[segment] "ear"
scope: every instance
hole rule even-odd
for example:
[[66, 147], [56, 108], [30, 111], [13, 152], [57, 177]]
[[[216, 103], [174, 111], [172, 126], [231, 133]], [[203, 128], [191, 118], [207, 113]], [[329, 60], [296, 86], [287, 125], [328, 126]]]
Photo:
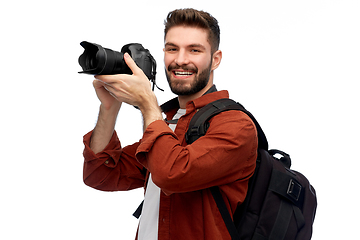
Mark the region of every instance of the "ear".
[[212, 57], [213, 58], [211, 70], [215, 70], [220, 65], [222, 57], [222, 52], [221, 50], [217, 50], [216, 53], [215, 51]]

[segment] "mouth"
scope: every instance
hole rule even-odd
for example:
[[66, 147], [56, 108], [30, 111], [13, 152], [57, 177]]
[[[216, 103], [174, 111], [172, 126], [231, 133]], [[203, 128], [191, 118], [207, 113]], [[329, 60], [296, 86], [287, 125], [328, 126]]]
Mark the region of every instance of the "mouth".
[[186, 78], [191, 76], [195, 73], [193, 71], [185, 70], [173, 70], [172, 73], [176, 78]]

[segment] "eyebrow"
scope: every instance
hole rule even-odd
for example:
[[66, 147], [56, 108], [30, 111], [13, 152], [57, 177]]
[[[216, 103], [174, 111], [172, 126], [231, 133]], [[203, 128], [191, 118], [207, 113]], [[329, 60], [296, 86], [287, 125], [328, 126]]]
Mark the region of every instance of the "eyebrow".
[[[205, 50], [206, 49], [205, 46], [204, 46], [201, 44], [191, 44], [186, 47], [191, 48], [195, 48], [193, 47], [197, 48], [200, 48]], [[168, 43], [167, 44], [166, 42], [165, 47], [168, 46], [179, 47], [175, 44], [170, 42]]]
[[192, 44], [187, 47], [196, 48], [200, 48], [205, 50], [206, 49], [205, 46], [204, 46], [200, 44]]
[[177, 47], [177, 45], [172, 43], [166, 43], [165, 46], [172, 46]]

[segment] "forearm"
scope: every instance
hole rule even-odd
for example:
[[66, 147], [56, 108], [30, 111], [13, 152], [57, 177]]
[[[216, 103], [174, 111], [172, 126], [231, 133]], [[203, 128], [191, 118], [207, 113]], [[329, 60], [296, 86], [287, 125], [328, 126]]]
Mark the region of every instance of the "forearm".
[[119, 140], [115, 131], [110, 141], [103, 151], [97, 154], [94, 154], [90, 147], [90, 142], [93, 131], [92, 131], [85, 135], [83, 140], [85, 148], [83, 153], [84, 157], [83, 179], [85, 184], [93, 188], [104, 191], [119, 191], [128, 190], [144, 186], [145, 176], [146, 173], [143, 166], [135, 159], [135, 153], [139, 143], [136, 143], [122, 148]]
[[111, 108], [107, 109], [101, 105], [100, 108], [98, 119], [97, 123], [94, 129], [92, 134], [90, 143], [90, 147], [94, 153], [97, 153], [101, 151], [106, 147], [110, 140], [114, 132], [115, 125], [118, 113], [121, 106], [121, 103], [114, 105]]
[[143, 127], [144, 133], [146, 129], [152, 122], [159, 120], [163, 120], [163, 118], [161, 110], [157, 102], [157, 100], [155, 95], [152, 91], [151, 93], [152, 94], [146, 97], [146, 98], [139, 107], [142, 113], [144, 125]]
[[[143, 137], [140, 145], [137, 150], [136, 158], [143, 166], [151, 172], [154, 183], [167, 193], [196, 191], [202, 189], [210, 187], [212, 185], [223, 185], [240, 180], [247, 180], [254, 170], [257, 151], [257, 141], [256, 128], [250, 119], [243, 113], [239, 111], [227, 111], [216, 116], [211, 123], [206, 135], [189, 145], [184, 144], [184, 135], [176, 135], [167, 127], [166, 123], [158, 121], [149, 126]], [[180, 118], [178, 125], [181, 129], [184, 125]]]

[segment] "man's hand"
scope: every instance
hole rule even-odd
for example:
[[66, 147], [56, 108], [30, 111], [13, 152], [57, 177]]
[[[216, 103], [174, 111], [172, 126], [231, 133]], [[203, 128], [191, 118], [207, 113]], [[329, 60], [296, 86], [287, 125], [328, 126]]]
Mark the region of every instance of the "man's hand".
[[120, 103], [124, 102], [137, 107], [141, 110], [144, 118], [144, 128], [154, 121], [158, 120], [162, 120], [162, 115], [155, 95], [151, 89], [151, 84], [150, 82], [144, 73], [135, 63], [128, 53], [124, 53], [124, 58], [126, 63], [133, 73], [132, 75], [125, 74], [109, 75], [100, 75], [96, 76], [96, 80], [94, 81], [94, 85], [97, 95], [101, 102], [103, 107], [108, 110]]
[[116, 99], [108, 89], [106, 83], [102, 81], [96, 79], [93, 81], [93, 85], [96, 92], [97, 96], [101, 102], [101, 107], [105, 108], [103, 109], [105, 110], [109, 110], [115, 108], [115, 109], [120, 107], [121, 103]]
[[[153, 94], [151, 87], [151, 83], [141, 69], [140, 69], [129, 55], [128, 53], [124, 53], [124, 58], [126, 63], [133, 73], [132, 75], [125, 74], [109, 75], [100, 75], [96, 76], [96, 80], [94, 81], [96, 88], [101, 86], [101, 90], [107, 90], [109, 94], [111, 95], [120, 102], [125, 102], [131, 105], [137, 106], [140, 108], [144, 101], [148, 100]], [[103, 91], [97, 91], [98, 96], [100, 100], [103, 104], [107, 106], [113, 102], [107, 98], [109, 95], [103, 95]]]

